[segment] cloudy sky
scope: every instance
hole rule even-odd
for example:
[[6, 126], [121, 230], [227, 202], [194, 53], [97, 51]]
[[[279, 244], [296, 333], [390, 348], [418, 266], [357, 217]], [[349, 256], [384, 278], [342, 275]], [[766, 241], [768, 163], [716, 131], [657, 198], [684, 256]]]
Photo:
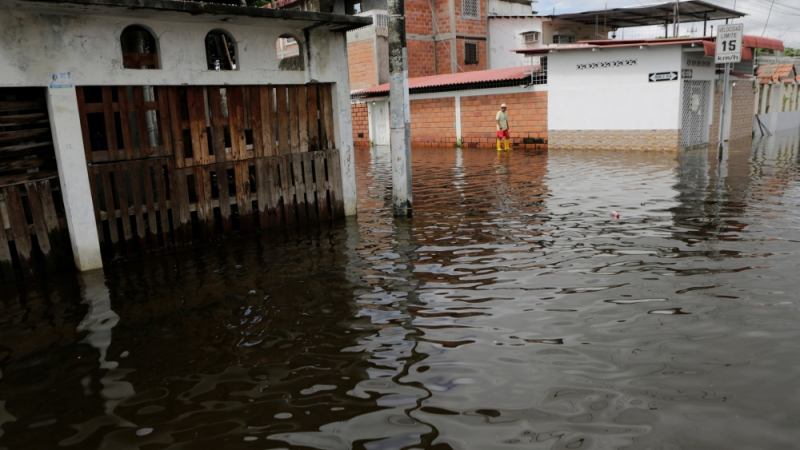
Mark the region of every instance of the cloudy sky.
[[[741, 19], [733, 22], [744, 23], [745, 34], [755, 35], [781, 39], [787, 47], [800, 48], [800, 0], [775, 0], [770, 14], [771, 0], [705, 0], [718, 5], [735, 9], [748, 15]], [[603, 9], [607, 5], [608, 9], [664, 2], [656, 0], [583, 0], [561, 1], [539, 0], [538, 4], [534, 5], [534, 10], [538, 10], [542, 14], [550, 14], [555, 7], [556, 14], [562, 13]], [[646, 27], [649, 29], [630, 29], [625, 31], [625, 38], [634, 38], [655, 37], [663, 34], [663, 27]], [[702, 23], [692, 24], [681, 24], [681, 35], [691, 34], [697, 36], [702, 35], [703, 29]], [[715, 22], [708, 23], [717, 26]]]

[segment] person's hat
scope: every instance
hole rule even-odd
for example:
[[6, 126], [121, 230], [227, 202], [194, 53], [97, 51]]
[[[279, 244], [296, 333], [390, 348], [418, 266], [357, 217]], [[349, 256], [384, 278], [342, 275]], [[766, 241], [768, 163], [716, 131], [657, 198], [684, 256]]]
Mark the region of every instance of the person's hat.
[[501, 103], [501, 108], [506, 108], [507, 107], [505, 103], [503, 103], [502, 105]]

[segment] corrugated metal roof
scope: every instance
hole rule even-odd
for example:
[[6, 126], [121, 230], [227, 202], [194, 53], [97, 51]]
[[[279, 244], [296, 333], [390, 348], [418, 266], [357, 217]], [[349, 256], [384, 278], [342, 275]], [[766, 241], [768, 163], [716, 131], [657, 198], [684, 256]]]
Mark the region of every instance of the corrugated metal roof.
[[[455, 85], [463, 85], [497, 81], [523, 80], [526, 75], [530, 73], [530, 66], [518, 67], [458, 73], [456, 74], [446, 74], [422, 77], [409, 78], [409, 91], [425, 88]], [[354, 95], [373, 94], [377, 94], [389, 92], [389, 82], [372, 88], [359, 91], [353, 93]]]

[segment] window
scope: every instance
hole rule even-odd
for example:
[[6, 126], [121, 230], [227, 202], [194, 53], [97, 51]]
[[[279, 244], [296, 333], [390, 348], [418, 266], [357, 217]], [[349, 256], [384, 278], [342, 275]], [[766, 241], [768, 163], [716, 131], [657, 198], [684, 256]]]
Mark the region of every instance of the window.
[[237, 54], [236, 53], [235, 42], [231, 36], [226, 32], [221, 30], [213, 30], [206, 35], [205, 41], [208, 70], [213, 70], [217, 71], [226, 70], [237, 70], [238, 66]]
[[574, 43], [574, 36], [562, 35], [554, 35], [553, 38], [553, 43], [556, 44], [570, 44]]
[[479, 0], [462, 0], [462, 17], [467, 19], [480, 20], [480, 11]]
[[132, 25], [125, 28], [120, 37], [120, 41], [123, 57], [123, 67], [126, 69], [158, 69], [158, 59], [155, 39], [149, 31], [141, 26]]
[[302, 47], [299, 41], [293, 36], [288, 34], [284, 34], [279, 37], [276, 42], [277, 58], [279, 61], [279, 70], [296, 71], [300, 71], [304, 70], [304, 61]]
[[464, 56], [465, 54], [464, 63], [467, 64], [478, 64], [479, 60], [478, 59], [478, 43], [472, 42], [466, 42], [465, 47]]
[[536, 31], [529, 31], [531, 32], [526, 32], [522, 33], [524, 40], [525, 43], [534, 43], [539, 41], [540, 37], [540, 33]]

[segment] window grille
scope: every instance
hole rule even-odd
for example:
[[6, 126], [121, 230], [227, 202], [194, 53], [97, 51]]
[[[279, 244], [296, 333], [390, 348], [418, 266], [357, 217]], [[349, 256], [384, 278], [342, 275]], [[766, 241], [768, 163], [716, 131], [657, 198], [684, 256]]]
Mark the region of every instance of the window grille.
[[570, 44], [574, 43], [574, 36], [560, 35], [554, 35], [553, 38], [553, 43], [556, 44]]
[[462, 0], [462, 17], [468, 19], [480, 20], [480, 8], [478, 0]]
[[539, 32], [531, 31], [533, 32], [528, 32], [522, 33], [524, 40], [525, 43], [533, 43], [538, 42], [540, 37], [540, 33]]
[[470, 42], [465, 42], [465, 49], [464, 53], [465, 57], [464, 62], [466, 64], [478, 64], [479, 60], [478, 59], [478, 43]]

